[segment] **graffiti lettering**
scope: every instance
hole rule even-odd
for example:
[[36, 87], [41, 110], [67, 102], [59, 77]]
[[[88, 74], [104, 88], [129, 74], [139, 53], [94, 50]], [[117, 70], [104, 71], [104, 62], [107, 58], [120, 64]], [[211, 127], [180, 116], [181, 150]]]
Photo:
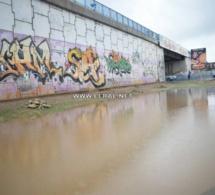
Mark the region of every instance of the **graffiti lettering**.
[[118, 53], [115, 52], [115, 51], [111, 51], [113, 52], [110, 52], [108, 57], [105, 56], [106, 61], [108, 68], [108, 72], [112, 72], [111, 73], [115, 72], [115, 74], [119, 74], [121, 77], [123, 72], [124, 73], [126, 74], [126, 73], [130, 74], [131, 73], [131, 69], [132, 69], [130, 62], [129, 64], [129, 59], [126, 59]]
[[100, 87], [104, 85], [105, 83], [105, 78], [103, 73], [99, 75], [98, 74], [98, 70], [100, 65], [98, 55], [93, 51], [94, 50], [90, 47], [83, 52], [79, 49], [78, 48], [70, 49], [68, 53], [68, 62], [70, 62], [66, 64], [66, 67], [64, 77], [68, 76], [75, 80], [75, 81], [79, 81], [81, 83], [91, 81], [95, 87]]
[[47, 75], [51, 76], [53, 73], [57, 73], [59, 76], [63, 76], [63, 67], [55, 68], [50, 62], [50, 51], [49, 46], [46, 40], [43, 41], [36, 47], [31, 37], [28, 37], [20, 41], [16, 38], [10, 43], [5, 39], [2, 40], [2, 47], [0, 53], [0, 81], [6, 80], [10, 77], [15, 78], [21, 76], [27, 78], [30, 72], [31, 72], [44, 81], [45, 81]]

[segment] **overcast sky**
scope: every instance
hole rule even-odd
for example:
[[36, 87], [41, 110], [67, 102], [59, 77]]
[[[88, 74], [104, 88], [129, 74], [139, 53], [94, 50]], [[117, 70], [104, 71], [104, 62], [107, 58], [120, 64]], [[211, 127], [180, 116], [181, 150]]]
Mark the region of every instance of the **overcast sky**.
[[150, 29], [157, 33], [162, 35], [188, 49], [188, 50], [197, 48], [201, 48], [206, 47], [207, 57], [207, 62], [215, 62], [215, 0], [118, 0], [114, 1], [106, 0], [99, 0], [97, 1], [107, 6], [129, 18]]

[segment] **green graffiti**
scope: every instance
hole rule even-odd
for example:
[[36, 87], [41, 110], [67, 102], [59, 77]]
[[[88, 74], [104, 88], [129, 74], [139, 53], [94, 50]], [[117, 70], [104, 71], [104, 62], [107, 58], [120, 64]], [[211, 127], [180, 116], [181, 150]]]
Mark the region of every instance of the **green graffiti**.
[[110, 58], [108, 58], [105, 56], [106, 61], [108, 69], [109, 74], [110, 73], [114, 73], [118, 75], [118, 73], [121, 77], [123, 73], [126, 74], [126, 73], [130, 74], [132, 69], [132, 67], [128, 60], [126, 60], [123, 56], [119, 61], [115, 62]]

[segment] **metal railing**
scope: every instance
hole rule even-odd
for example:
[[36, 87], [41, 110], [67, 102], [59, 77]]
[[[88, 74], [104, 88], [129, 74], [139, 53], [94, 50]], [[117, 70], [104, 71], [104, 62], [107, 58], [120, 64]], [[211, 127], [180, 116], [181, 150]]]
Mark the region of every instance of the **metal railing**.
[[126, 25], [131, 27], [149, 36], [155, 38], [158, 42], [159, 40], [159, 34], [156, 33], [147, 28], [132, 20], [106, 6], [94, 0], [69, 0], [71, 1], [79, 4], [85, 7], [95, 11], [103, 15], [119, 22]]

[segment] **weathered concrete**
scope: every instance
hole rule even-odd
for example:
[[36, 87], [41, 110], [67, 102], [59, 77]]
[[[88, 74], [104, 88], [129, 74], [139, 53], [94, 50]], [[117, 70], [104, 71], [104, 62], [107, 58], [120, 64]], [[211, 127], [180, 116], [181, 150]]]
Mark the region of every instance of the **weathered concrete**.
[[89, 18], [93, 20], [120, 30], [138, 37], [153, 43], [158, 44], [158, 41], [155, 39], [135, 29], [120, 23], [116, 21], [106, 17], [96, 12], [79, 5], [69, 0], [41, 0], [43, 1], [67, 10], [82, 16], [85, 17]]

